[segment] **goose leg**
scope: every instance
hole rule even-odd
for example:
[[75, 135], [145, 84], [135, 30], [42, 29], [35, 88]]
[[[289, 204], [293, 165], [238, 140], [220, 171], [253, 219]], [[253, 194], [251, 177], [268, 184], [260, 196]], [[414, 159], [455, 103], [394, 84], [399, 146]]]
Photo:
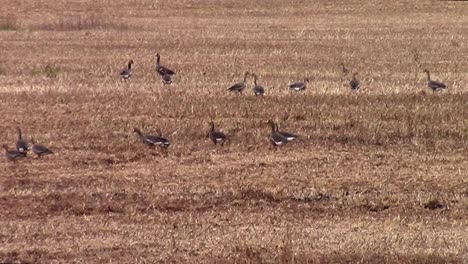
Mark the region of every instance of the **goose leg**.
[[165, 157], [168, 157], [168, 148], [163, 148], [162, 152], [163, 152]]

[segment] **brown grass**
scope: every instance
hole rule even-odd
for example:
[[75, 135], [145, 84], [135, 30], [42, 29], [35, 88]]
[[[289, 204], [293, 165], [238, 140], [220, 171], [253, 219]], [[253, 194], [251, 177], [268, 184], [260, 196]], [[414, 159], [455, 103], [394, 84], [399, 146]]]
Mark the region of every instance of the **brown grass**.
[[13, 31], [21, 29], [16, 18], [12, 16], [7, 16], [5, 17], [0, 17], [0, 31]]
[[[468, 74], [466, 16], [463, 2], [403, 1], [207, 1], [45, 1], [0, 6], [0, 13], [21, 27], [0, 31], [1, 64], [0, 85], [0, 142], [14, 145], [18, 125], [26, 136], [50, 147], [57, 154], [39, 159], [31, 158], [15, 163], [0, 159], [0, 262], [27, 263], [364, 263], [459, 263], [468, 259], [468, 173], [468, 99], [467, 86]], [[245, 70], [256, 72], [267, 91], [266, 98], [255, 98], [250, 86], [244, 95], [229, 94], [225, 88], [240, 80]], [[168, 155], [143, 147], [132, 131], [135, 126], [147, 133], [163, 132], [172, 142]], [[274, 152], [268, 142], [268, 118], [278, 121], [282, 129], [300, 134], [300, 139]], [[174, 85], [165, 88], [154, 72], [155, 52], [162, 53], [162, 63], [177, 70]], [[231, 138], [225, 147], [215, 147], [206, 137], [210, 118]], [[338, 66], [341, 61], [359, 74], [363, 90], [352, 94], [346, 85], [349, 80]], [[449, 90], [439, 93], [427, 92], [424, 68], [430, 69], [433, 78], [448, 83]], [[288, 83], [310, 77], [309, 89], [300, 95], [287, 92]], [[129, 59], [135, 60], [134, 75], [129, 82], [120, 82], [118, 74]]]

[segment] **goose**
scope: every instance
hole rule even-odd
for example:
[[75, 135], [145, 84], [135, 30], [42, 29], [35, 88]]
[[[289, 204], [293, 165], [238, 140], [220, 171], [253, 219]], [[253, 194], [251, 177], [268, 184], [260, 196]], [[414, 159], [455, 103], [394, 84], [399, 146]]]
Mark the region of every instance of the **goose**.
[[26, 154], [29, 150], [28, 144], [26, 140], [22, 138], [22, 133], [20, 128], [18, 128], [18, 139], [16, 143], [16, 147], [17, 151], [21, 152], [22, 153]]
[[272, 121], [275, 126], [275, 131], [279, 134], [286, 138], [288, 141], [292, 141], [298, 138], [299, 136], [299, 135], [284, 131], [279, 131], [278, 126], [278, 124], [277, 124]]
[[166, 75], [175, 75], [176, 73], [172, 70], [160, 64], [160, 55], [158, 52], [156, 55], [157, 60], [156, 63], [156, 70], [158, 74], [164, 77]]
[[250, 74], [247, 70], [244, 74], [244, 78], [242, 82], [239, 82], [233, 85], [226, 90], [233, 92], [237, 92], [241, 93], [245, 88], [246, 86], [246, 82], [247, 76]]
[[278, 133], [276, 124], [271, 120], [267, 120], [269, 121], [266, 123], [270, 124], [271, 128], [271, 133], [269, 137], [269, 140], [271, 144], [275, 147], [284, 145], [288, 143], [289, 141], [288, 139], [279, 133]]
[[208, 136], [215, 145], [219, 144], [218, 143], [222, 146], [223, 146], [227, 138], [225, 134], [223, 132], [215, 130], [215, 126], [213, 121], [212, 121], [208, 124], [210, 124], [210, 130], [208, 134]]
[[145, 145], [152, 147], [153, 146], [158, 146], [165, 149], [166, 148], [168, 148], [170, 144], [170, 142], [168, 139], [164, 138], [160, 135], [156, 136], [148, 135], [141, 134], [143, 133], [139, 130], [140, 129], [134, 128], [134, 132], [137, 133], [137, 134]]
[[265, 93], [265, 89], [261, 85], [257, 84], [257, 75], [255, 73], [251, 75], [255, 76], [254, 77], [254, 86], [253, 90], [255, 95], [258, 96], [263, 96]]
[[360, 88], [360, 82], [356, 77], [358, 74], [356, 71], [353, 75], [353, 77], [351, 81], [350, 80], [349, 85], [351, 89], [351, 90], [356, 91]]
[[48, 148], [43, 145], [35, 143], [34, 138], [31, 139], [32, 147], [32, 152], [36, 154], [38, 158], [42, 158], [41, 157], [46, 155], [53, 154], [53, 152]]
[[297, 91], [295, 92], [300, 91], [304, 91], [306, 88], [308, 82], [309, 84], [309, 79], [307, 78], [302, 82], [300, 82], [294, 83], [290, 85], [289, 84], [289, 89], [292, 90]]
[[25, 157], [26, 157], [26, 153], [15, 150], [9, 150], [8, 146], [5, 144], [2, 145], [2, 146], [5, 150], [5, 154], [8, 160], [12, 161], [16, 161]]
[[131, 70], [132, 64], [135, 62], [132, 60], [130, 60], [127, 65], [127, 67], [122, 70], [120, 74], [121, 78], [124, 80], [128, 80], [132, 75], [132, 68]]
[[444, 83], [436, 81], [431, 80], [430, 75], [430, 74], [429, 70], [425, 69], [424, 71], [427, 75], [427, 82], [428, 87], [432, 89], [433, 92], [444, 89], [448, 88], [447, 87]]

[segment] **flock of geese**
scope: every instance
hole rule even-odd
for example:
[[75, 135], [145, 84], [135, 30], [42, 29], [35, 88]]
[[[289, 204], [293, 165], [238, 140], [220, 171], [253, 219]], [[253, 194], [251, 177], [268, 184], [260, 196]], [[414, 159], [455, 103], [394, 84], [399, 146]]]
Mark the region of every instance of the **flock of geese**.
[[[271, 132], [269, 136], [269, 140], [273, 147], [277, 147], [285, 145], [290, 142], [293, 141], [299, 137], [299, 135], [292, 133], [284, 131], [279, 131], [278, 124], [271, 120], [267, 121], [271, 128]], [[134, 131], [138, 136], [142, 143], [150, 147], [158, 147], [167, 152], [167, 148], [170, 146], [170, 142], [167, 138], [163, 138], [161, 134], [155, 135], [148, 135], [144, 134], [138, 129], [134, 127]], [[227, 135], [219, 130], [215, 129], [215, 125], [213, 121], [209, 122], [210, 128], [208, 134], [205, 136], [210, 139], [215, 145], [219, 145], [223, 146], [229, 139]]]
[[[242, 81], [234, 84], [227, 89], [228, 91], [242, 93], [246, 87], [247, 77], [251, 74], [254, 78], [254, 84], [253, 91], [256, 97], [265, 95], [265, 88], [257, 83], [258, 77], [255, 73], [245, 72]], [[160, 64], [160, 54], [156, 53], [156, 72], [161, 78], [163, 84], [168, 85], [173, 84], [173, 78], [176, 72]], [[430, 73], [426, 68], [422, 71], [427, 74], [427, 86], [434, 92], [448, 88], [444, 83], [430, 79]], [[129, 80], [133, 73], [132, 66], [135, 61], [130, 60], [125, 68], [121, 70], [120, 77], [125, 81]], [[298, 92], [306, 90], [309, 79], [305, 78], [304, 80], [289, 85], [290, 90]], [[354, 72], [351, 79], [348, 84], [350, 89], [353, 91], [358, 91], [361, 86], [361, 82], [357, 78], [358, 73]], [[342, 73], [347, 76], [350, 72], [343, 62], [340, 65]]]
[[[5, 154], [8, 160], [16, 162], [27, 157], [27, 153], [31, 150], [35, 155], [36, 153], [38, 159], [46, 155], [55, 153], [47, 147], [43, 145], [35, 143], [34, 138], [30, 139], [32, 144], [30, 148], [28, 141], [24, 139], [20, 128], [18, 128], [18, 138], [16, 142], [16, 149], [9, 150], [8, 145], [4, 144]], [[271, 126], [271, 133], [269, 136], [269, 140], [273, 147], [278, 147], [286, 144], [298, 138], [300, 135], [284, 131], [279, 131], [278, 124], [269, 119], [267, 123]], [[136, 133], [142, 143], [149, 147], [158, 147], [166, 153], [168, 148], [170, 145], [170, 141], [159, 133], [158, 135], [153, 135], [143, 134], [140, 129], [134, 128], [133, 132]], [[214, 144], [223, 146], [229, 138], [226, 134], [216, 129], [213, 121], [209, 122], [210, 129], [206, 137], [210, 139]]]
[[18, 138], [16, 142], [16, 149], [12, 150], [9, 149], [8, 145], [4, 144], [2, 146], [5, 150], [5, 154], [8, 160], [12, 161], [16, 161], [20, 159], [22, 159], [26, 157], [29, 150], [30, 150], [35, 154], [37, 155], [37, 158], [41, 158], [41, 157], [46, 155], [53, 154], [53, 153], [50, 149], [45, 146], [40, 144], [36, 144], [33, 137], [31, 140], [32, 146], [30, 147], [27, 141], [22, 137], [22, 133], [20, 128], [18, 128]]
[[[16, 142], [16, 149], [10, 150], [6, 143], [2, 146], [5, 150], [5, 154], [8, 160], [15, 161], [25, 158], [30, 149], [39, 158], [53, 153], [49, 148], [40, 144], [36, 144], [31, 138], [31, 148], [28, 143], [22, 136], [21, 129], [18, 127], [18, 138]], [[284, 131], [280, 131], [277, 124], [270, 119], [267, 123], [271, 126], [271, 132], [269, 136], [269, 140], [273, 147], [283, 146], [299, 137], [299, 135]], [[150, 135], [144, 134], [138, 129], [134, 127], [134, 131], [144, 145], [151, 147], [159, 147], [166, 152], [170, 145], [170, 141], [159, 133], [158, 135]], [[241, 82], [236, 83], [227, 88], [227, 91], [241, 93], [246, 89], [247, 76], [251, 75], [254, 79], [254, 84], [253, 91], [256, 96], [265, 96], [265, 88], [258, 83], [258, 78], [256, 74], [246, 71]], [[163, 84], [168, 85], [172, 84], [174, 76], [176, 72], [160, 64], [160, 54], [156, 53], [156, 72], [161, 78]], [[216, 145], [224, 145], [228, 138], [224, 133], [216, 129], [213, 121], [209, 122], [210, 128], [207, 137]], [[430, 76], [430, 72], [425, 68], [423, 72], [427, 74], [427, 86], [434, 92], [448, 87], [442, 82], [432, 80]], [[132, 76], [133, 72], [132, 67], [135, 61], [129, 60], [125, 69], [120, 72], [120, 77], [125, 81], [129, 80]], [[306, 90], [309, 79], [305, 78], [303, 81], [294, 83], [289, 85], [290, 90], [298, 92]], [[349, 82], [349, 88], [353, 91], [359, 90], [361, 84], [357, 77], [358, 73], [354, 71], [352, 78]], [[342, 72], [347, 76], [350, 72], [343, 63], [340, 64]]]

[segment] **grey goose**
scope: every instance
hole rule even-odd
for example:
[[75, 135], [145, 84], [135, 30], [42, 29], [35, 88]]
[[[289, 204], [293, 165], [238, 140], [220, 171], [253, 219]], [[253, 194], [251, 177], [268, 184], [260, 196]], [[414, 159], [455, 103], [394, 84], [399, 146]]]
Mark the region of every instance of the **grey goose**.
[[279, 133], [278, 133], [276, 124], [271, 120], [267, 120], [269, 121], [267, 122], [271, 127], [271, 133], [269, 137], [269, 140], [271, 144], [275, 147], [282, 146], [288, 143], [289, 141], [288, 139]]
[[160, 64], [160, 55], [158, 52], [156, 55], [156, 70], [159, 75], [163, 77], [166, 75], [167, 75], [171, 76], [177, 74], [174, 71]]
[[208, 124], [210, 124], [210, 130], [208, 134], [208, 136], [212, 142], [216, 145], [219, 144], [222, 146], [223, 146], [227, 138], [225, 134], [223, 132], [215, 130], [215, 126], [213, 121], [212, 121]]
[[307, 85], [308, 82], [309, 84], [309, 79], [307, 78], [302, 82], [297, 82], [289, 85], [289, 89], [297, 92], [300, 91], [304, 91], [306, 89]]
[[351, 90], [356, 91], [360, 88], [360, 82], [356, 77], [358, 74], [356, 71], [353, 75], [352, 79], [350, 80], [349, 85], [351, 89]]
[[45, 146], [41, 144], [37, 144], [35, 143], [34, 138], [31, 139], [32, 147], [32, 152], [37, 155], [38, 159], [39, 158], [46, 155], [53, 154], [53, 153], [50, 149]]
[[26, 153], [25, 152], [21, 152], [16, 150], [9, 150], [8, 146], [5, 144], [3, 144], [2, 147], [3, 148], [5, 149], [5, 156], [6, 156], [8, 160], [12, 161], [16, 161], [18, 160], [26, 157]]
[[431, 79], [429, 70], [425, 69], [424, 71], [427, 75], [427, 84], [430, 89], [432, 89], [433, 92], [444, 89], [448, 88], [447, 87], [444, 83], [432, 80]]
[[286, 138], [288, 141], [292, 141], [298, 138], [299, 136], [299, 135], [292, 133], [284, 131], [279, 131], [278, 124], [270, 120], [274, 125], [275, 127], [275, 131], [279, 134]]
[[170, 142], [168, 139], [164, 138], [160, 135], [157, 136], [153, 135], [144, 135], [139, 129], [135, 128], [134, 127], [134, 132], [138, 135], [143, 144], [153, 147], [153, 146], [157, 146], [166, 149], [164, 148], [168, 148], [170, 146]]
[[227, 89], [228, 91], [241, 93], [246, 87], [246, 80], [249, 73], [247, 70], [244, 74], [244, 76], [243, 81], [237, 83], [231, 86]]
[[252, 75], [254, 76], [254, 87], [253, 89], [255, 96], [263, 96], [265, 94], [265, 90], [264, 87], [258, 84], [257, 83], [257, 76], [254, 72]]
[[123, 80], [127, 80], [131, 77], [133, 73], [132, 69], [132, 65], [134, 62], [135, 61], [131, 60], [127, 63], [127, 67], [123, 69], [120, 73], [120, 75]]

